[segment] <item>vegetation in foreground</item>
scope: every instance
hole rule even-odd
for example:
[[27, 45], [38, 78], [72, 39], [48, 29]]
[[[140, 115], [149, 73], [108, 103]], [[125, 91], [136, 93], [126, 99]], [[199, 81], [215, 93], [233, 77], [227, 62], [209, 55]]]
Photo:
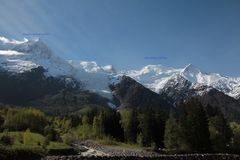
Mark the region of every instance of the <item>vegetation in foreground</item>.
[[240, 153], [240, 125], [236, 122], [228, 122], [220, 110], [209, 106], [205, 108], [197, 101], [193, 99], [177, 106], [176, 110], [170, 112], [170, 114], [150, 107], [146, 109], [140, 109], [128, 108], [117, 110], [94, 105], [89, 105], [78, 111], [65, 116], [60, 116], [46, 115], [42, 112], [36, 109], [30, 108], [20, 108], [5, 106], [1, 107], [0, 112], [0, 149], [2, 153], [6, 150], [25, 150], [37, 153], [43, 155], [49, 153], [53, 150], [65, 150], [69, 149], [72, 142], [90, 139], [96, 140], [99, 144], [118, 146], [137, 149], [145, 147], [151, 148], [157, 151], [160, 149], [166, 153], [212, 153], [217, 152]]

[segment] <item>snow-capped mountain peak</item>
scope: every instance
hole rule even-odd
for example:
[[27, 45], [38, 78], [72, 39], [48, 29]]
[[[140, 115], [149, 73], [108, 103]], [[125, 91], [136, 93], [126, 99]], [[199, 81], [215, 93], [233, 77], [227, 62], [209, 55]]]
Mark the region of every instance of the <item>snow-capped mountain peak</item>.
[[202, 74], [202, 72], [197, 67], [192, 64], [188, 64], [185, 68], [184, 67], [180, 73], [180, 75], [184, 77], [186, 79], [193, 83], [197, 83], [199, 78], [201, 78]]
[[198, 69], [195, 65], [191, 64], [188, 64], [186, 67], [185, 66], [181, 72], [184, 73], [188, 73], [197, 74], [201, 72], [199, 68]]
[[69, 63], [76, 68], [81, 69], [79, 70], [84, 70], [89, 73], [96, 73], [111, 74], [115, 74], [117, 73], [115, 69], [112, 65], [101, 66], [99, 65], [94, 61], [84, 61], [72, 60], [68, 60], [68, 64]]
[[21, 41], [20, 41], [13, 39], [12, 40], [8, 39], [5, 37], [0, 37], [0, 44], [20, 44], [24, 43], [28, 41], [29, 40], [25, 38]]
[[167, 85], [174, 83], [178, 83], [177, 86], [182, 87], [181, 83], [189, 84], [182, 79], [183, 78], [190, 82], [192, 88], [197, 85], [204, 86], [210, 86], [226, 94], [235, 98], [240, 98], [240, 77], [236, 77], [234, 78], [225, 76], [215, 73], [207, 73], [202, 71], [197, 67], [192, 64], [190, 64], [183, 68], [178, 69], [178, 68], [167, 67], [160, 65], [148, 65], [138, 70], [130, 70], [117, 72], [112, 65], [100, 66], [94, 61], [86, 62], [88, 61], [83, 61], [71, 60], [67, 61], [55, 55], [51, 49], [40, 39], [24, 39], [20, 41], [18, 40], [10, 40], [4, 37], [0, 37], [0, 67], [14, 73], [21, 73], [32, 69], [41, 66], [47, 70], [46, 75], [57, 76], [65, 76], [72, 77], [84, 83], [87, 89], [100, 93], [102, 93], [110, 97], [111, 91], [109, 88], [109, 84], [119, 82], [119, 78], [123, 75], [129, 76], [153, 91], [158, 93]]
[[24, 39], [20, 41], [13, 39], [11, 40], [4, 37], [0, 37], [0, 50], [10, 50], [18, 45], [20, 45], [24, 43], [28, 42], [28, 39], [24, 38]]
[[39, 66], [41, 66], [48, 71], [47, 74], [54, 76], [64, 76], [62, 75], [70, 76], [74, 75], [76, 71], [73, 67], [64, 60], [54, 54], [53, 53], [51, 49], [49, 49], [47, 45], [39, 39], [30, 39], [32, 40], [25, 39], [22, 41], [13, 40], [9, 40], [6, 38], [1, 37], [0, 50], [1, 53], [0, 58], [1, 67], [6, 69], [14, 73], [21, 73], [30, 70]]
[[105, 72], [112, 74], [116, 74], [117, 72], [115, 68], [114, 69], [113, 65], [106, 65], [102, 67]]
[[85, 61], [69, 60], [68, 62], [73, 66], [76, 68], [83, 70], [85, 70], [87, 72], [92, 73], [96, 73], [103, 70], [102, 69], [95, 61], [88, 61], [90, 62]]
[[22, 45], [17, 45], [11, 50], [15, 50], [17, 51], [26, 53], [33, 54], [39, 58], [41, 57], [42, 58], [49, 58], [53, 57], [56, 58], [56, 57], [53, 53], [51, 49], [43, 42], [42, 41], [42, 40], [38, 38], [38, 39], [29, 40], [24, 43], [20, 44]]
[[52, 76], [56, 77], [61, 76], [71, 77], [77, 80], [82, 83], [85, 88], [92, 91], [97, 92], [107, 97], [111, 97], [111, 92], [109, 87], [110, 81], [115, 78], [108, 77], [114, 72], [114, 68], [111, 65], [102, 67], [95, 62], [91, 61], [92, 62], [81, 62], [77, 63], [72, 61], [67, 61], [56, 55], [53, 52], [41, 39], [31, 39], [29, 40], [25, 39], [21, 41], [6, 39], [8, 38], [0, 37], [0, 67], [10, 72], [15, 73], [21, 73], [26, 71], [30, 71], [32, 69], [40, 66], [44, 68], [47, 72], [44, 74], [47, 76]]
[[169, 82], [174, 83], [172, 82], [180, 83], [177, 78], [180, 76], [192, 83], [192, 88], [196, 85], [210, 86], [230, 96], [235, 98], [239, 98], [240, 96], [240, 77], [233, 78], [220, 75], [221, 74], [213, 73], [207, 73], [203, 71], [202, 71], [197, 67], [192, 64], [188, 64], [186, 67], [178, 69], [175, 68], [165, 67], [161, 65], [148, 65], [139, 70], [133, 70], [121, 73], [131, 77], [141, 83], [146, 87], [158, 93], [164, 88], [166, 84], [169, 84]]

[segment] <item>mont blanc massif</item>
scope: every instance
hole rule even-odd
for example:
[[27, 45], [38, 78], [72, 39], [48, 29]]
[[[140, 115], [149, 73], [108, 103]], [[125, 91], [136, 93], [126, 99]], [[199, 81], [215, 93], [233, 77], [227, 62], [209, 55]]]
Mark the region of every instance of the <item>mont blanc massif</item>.
[[57, 114], [64, 114], [76, 111], [82, 108], [86, 105], [100, 105], [116, 109], [127, 107], [139, 108], [150, 107], [159, 107], [165, 110], [174, 109], [177, 104], [192, 98], [196, 98], [205, 106], [219, 107], [223, 112], [227, 118], [238, 121], [240, 120], [240, 77], [231, 77], [225, 76], [215, 73], [207, 73], [192, 64], [190, 64], [182, 68], [173, 68], [160, 65], [148, 65], [139, 70], [117, 71], [112, 65], [100, 66], [96, 62], [92, 61], [65, 60], [59, 57], [40, 39], [31, 40], [25, 39], [21, 41], [13, 40], [1, 36], [0, 41], [0, 102], [5, 105], [24, 106], [33, 106], [48, 113]]

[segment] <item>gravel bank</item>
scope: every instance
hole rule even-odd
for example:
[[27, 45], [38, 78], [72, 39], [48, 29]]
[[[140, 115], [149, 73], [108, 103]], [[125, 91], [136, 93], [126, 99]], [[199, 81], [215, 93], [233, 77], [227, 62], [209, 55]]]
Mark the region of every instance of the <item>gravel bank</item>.
[[240, 155], [226, 154], [194, 154], [172, 155], [163, 155], [153, 152], [146, 151], [141, 149], [133, 149], [125, 148], [114, 146], [106, 146], [98, 144], [93, 141], [89, 140], [78, 143], [73, 144], [74, 147], [77, 152], [78, 150], [78, 155], [66, 156], [48, 156], [42, 159], [43, 160], [240, 160]]
[[105, 156], [101, 157], [95, 156], [90, 156], [86, 157], [82, 156], [53, 156], [47, 157], [43, 160], [239, 160], [240, 158], [240, 156], [236, 155], [223, 155], [219, 154], [217, 155], [164, 155], [156, 157], [140, 157], [130, 156], [126, 157], [118, 156]]

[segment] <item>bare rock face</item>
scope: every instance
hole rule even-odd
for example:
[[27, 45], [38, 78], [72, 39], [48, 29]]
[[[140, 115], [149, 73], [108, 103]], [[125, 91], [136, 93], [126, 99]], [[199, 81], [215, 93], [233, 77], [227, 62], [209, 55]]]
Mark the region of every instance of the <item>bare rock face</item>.
[[184, 99], [185, 99], [193, 94], [193, 90], [192, 92], [191, 87], [192, 83], [181, 76], [180, 75], [175, 77], [174, 77], [168, 80], [167, 82], [163, 88], [160, 92], [159, 94], [163, 96], [167, 96], [171, 101], [173, 103], [177, 103]]

